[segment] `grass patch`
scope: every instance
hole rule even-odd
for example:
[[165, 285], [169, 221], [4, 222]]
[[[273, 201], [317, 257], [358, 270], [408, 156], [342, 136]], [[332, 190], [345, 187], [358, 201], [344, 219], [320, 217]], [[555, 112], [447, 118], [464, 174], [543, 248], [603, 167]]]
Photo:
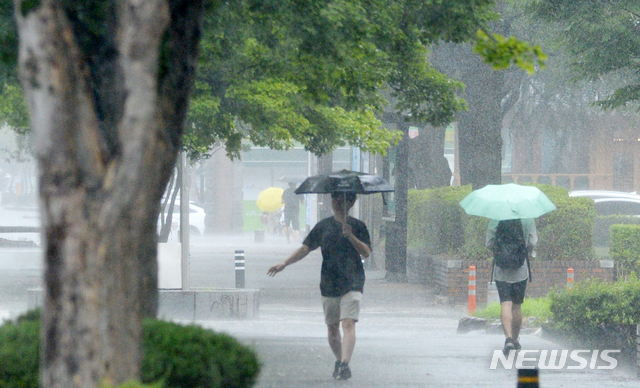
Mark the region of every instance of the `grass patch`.
[[[525, 298], [522, 308], [523, 318], [536, 317], [536, 323], [541, 323], [551, 319], [550, 303], [550, 299], [546, 297], [541, 298]], [[488, 319], [500, 319], [501, 307], [499, 303], [492, 303], [485, 308], [477, 311], [472, 315], [476, 317]]]

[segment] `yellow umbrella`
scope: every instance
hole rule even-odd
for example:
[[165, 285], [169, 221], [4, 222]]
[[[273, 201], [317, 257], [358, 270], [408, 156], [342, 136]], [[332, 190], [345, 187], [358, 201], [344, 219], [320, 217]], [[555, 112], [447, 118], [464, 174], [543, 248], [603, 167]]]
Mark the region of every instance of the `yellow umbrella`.
[[274, 212], [282, 208], [284, 205], [282, 202], [282, 196], [284, 189], [277, 187], [271, 187], [261, 192], [260, 193], [257, 202], [259, 209], [266, 212]]

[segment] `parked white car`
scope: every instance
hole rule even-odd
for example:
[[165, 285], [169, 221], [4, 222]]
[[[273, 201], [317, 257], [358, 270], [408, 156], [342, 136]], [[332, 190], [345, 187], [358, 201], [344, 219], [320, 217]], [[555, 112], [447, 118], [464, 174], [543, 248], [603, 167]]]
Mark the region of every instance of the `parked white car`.
[[640, 195], [638, 195], [634, 192], [609, 191], [607, 190], [577, 190], [569, 193], [569, 196], [574, 197], [586, 197], [594, 199], [601, 198], [621, 198], [640, 199]]
[[595, 205], [595, 209], [598, 215], [602, 216], [615, 215], [627, 215], [640, 217], [640, 198], [594, 198]]
[[587, 197], [593, 199], [595, 204], [595, 209], [598, 215], [602, 216], [613, 215], [621, 215], [640, 216], [640, 196], [632, 192], [609, 191], [603, 190], [581, 190], [577, 191], [569, 192], [569, 196], [576, 197]]
[[[203, 208], [193, 203], [189, 203], [189, 215], [190, 233], [193, 235], [203, 235], [205, 230], [205, 212]], [[175, 201], [178, 202], [174, 205], [172, 219], [172, 223], [177, 227], [180, 221], [180, 210], [179, 201]], [[161, 219], [159, 217], [158, 224], [158, 228], [159, 230], [161, 225], [160, 223]], [[164, 217], [166, 220], [167, 215], [165, 212]]]

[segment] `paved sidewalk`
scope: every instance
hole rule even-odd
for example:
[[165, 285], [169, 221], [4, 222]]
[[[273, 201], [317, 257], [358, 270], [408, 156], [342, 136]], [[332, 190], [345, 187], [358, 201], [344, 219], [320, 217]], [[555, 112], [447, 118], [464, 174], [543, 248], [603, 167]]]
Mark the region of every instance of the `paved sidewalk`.
[[[291, 266], [273, 278], [266, 276], [267, 269], [285, 258], [297, 245], [287, 244], [285, 239], [267, 235], [266, 243], [254, 243], [252, 234], [238, 237], [220, 236], [192, 239], [191, 260], [191, 287], [234, 287], [234, 249], [244, 249], [246, 257], [246, 287], [260, 289], [260, 319], [244, 321], [215, 321], [197, 322], [206, 327], [230, 333], [256, 350], [263, 365], [257, 387], [292, 388], [345, 386], [354, 387], [516, 387], [516, 370], [489, 369], [493, 351], [502, 347], [504, 337], [477, 331], [461, 335], [456, 334], [458, 320], [467, 314], [465, 309], [436, 304], [434, 291], [423, 285], [385, 282], [383, 271], [368, 271], [361, 318], [357, 326], [357, 342], [351, 365], [354, 377], [347, 381], [334, 381], [331, 377], [334, 361], [327, 342], [318, 286], [321, 260], [319, 252], [314, 252], [302, 261]], [[41, 282], [41, 253], [34, 249], [2, 249], [0, 254], [0, 317], [26, 310], [26, 289]], [[572, 387], [587, 388], [618, 387], [639, 387], [640, 383], [634, 373], [620, 367], [612, 371], [600, 370], [561, 370], [540, 372], [541, 387]], [[565, 349], [535, 335], [522, 335], [521, 342], [524, 349]]]
[[[334, 381], [331, 376], [334, 360], [327, 341], [317, 281], [299, 282], [299, 273], [316, 269], [300, 268], [294, 273], [296, 266], [302, 267], [306, 259], [262, 283], [261, 294], [260, 319], [251, 321], [216, 321], [200, 322], [203, 326], [232, 334], [256, 350], [263, 364], [257, 387], [320, 387], [341, 385], [358, 387], [516, 387], [517, 370], [489, 370], [493, 351], [503, 346], [503, 336], [476, 331], [461, 335], [456, 334], [458, 320], [466, 314], [466, 308], [438, 305], [433, 291], [424, 285], [385, 282], [383, 271], [368, 271], [361, 318], [357, 326], [357, 344], [350, 365], [354, 376], [348, 381]], [[631, 371], [618, 368], [612, 371], [598, 370], [562, 370], [541, 372], [541, 387], [638, 387], [640, 382]], [[522, 335], [521, 342], [524, 349], [565, 349], [535, 335]], [[283, 258], [296, 246], [271, 244], [268, 249]], [[289, 288], [279, 283], [297, 280], [295, 286]], [[278, 262], [274, 260], [260, 268], [266, 273], [268, 266]], [[249, 246], [248, 251], [259, 248]]]

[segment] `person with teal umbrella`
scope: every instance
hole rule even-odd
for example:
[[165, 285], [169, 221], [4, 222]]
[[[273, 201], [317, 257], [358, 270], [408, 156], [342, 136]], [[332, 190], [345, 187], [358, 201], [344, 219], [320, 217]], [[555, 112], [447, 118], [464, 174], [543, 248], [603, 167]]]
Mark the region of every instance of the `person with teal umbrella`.
[[516, 351], [521, 348], [519, 337], [522, 321], [522, 313], [521, 308], [526, 290], [527, 280], [531, 280], [529, 256], [536, 257], [535, 248], [538, 241], [536, 226], [534, 219], [556, 209], [556, 207], [543, 192], [533, 186], [523, 186], [515, 184], [488, 185], [471, 193], [459, 203], [468, 214], [490, 218], [486, 236], [486, 246], [492, 250], [494, 257], [491, 281], [495, 281], [501, 305], [501, 320], [505, 337], [503, 352], [507, 357], [511, 351]]
[[[486, 238], [486, 246], [494, 252], [494, 263], [492, 277], [498, 291], [501, 307], [501, 321], [505, 338], [503, 352], [508, 357], [510, 350], [519, 350], [521, 346], [519, 340], [519, 336], [522, 323], [522, 315], [521, 306], [524, 300], [527, 283], [531, 278], [529, 260], [529, 255], [535, 258], [535, 247], [538, 240], [535, 220], [531, 218], [524, 219], [504, 220], [491, 220], [488, 226]], [[512, 250], [506, 249], [504, 266], [497, 261], [504, 249], [504, 246], [514, 246]]]

